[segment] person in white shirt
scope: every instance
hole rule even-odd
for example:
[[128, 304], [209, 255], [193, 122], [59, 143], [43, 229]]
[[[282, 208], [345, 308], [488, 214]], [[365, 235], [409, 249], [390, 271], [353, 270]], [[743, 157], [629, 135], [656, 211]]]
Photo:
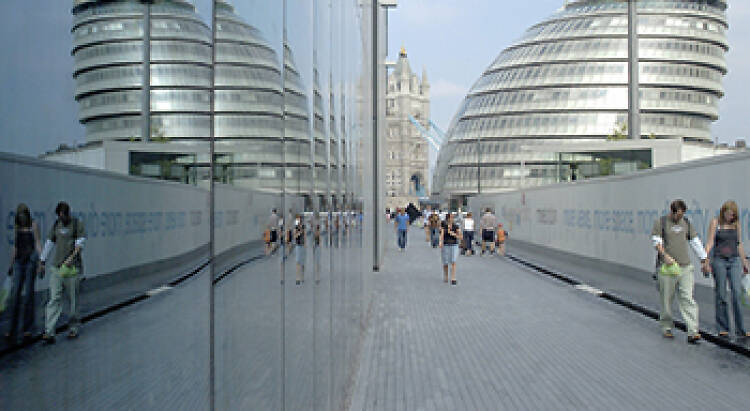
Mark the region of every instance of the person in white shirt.
[[463, 235], [464, 235], [466, 255], [473, 255], [473, 240], [475, 229], [475, 223], [473, 217], [473, 213], [469, 212], [463, 222]]

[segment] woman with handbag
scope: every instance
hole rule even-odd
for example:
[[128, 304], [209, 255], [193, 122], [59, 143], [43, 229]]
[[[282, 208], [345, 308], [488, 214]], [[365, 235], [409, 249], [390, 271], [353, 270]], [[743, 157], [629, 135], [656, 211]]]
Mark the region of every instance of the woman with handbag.
[[738, 206], [734, 201], [727, 201], [722, 206], [718, 218], [712, 219], [709, 229], [706, 251], [709, 256], [710, 266], [715, 282], [714, 294], [715, 298], [715, 312], [718, 331], [718, 335], [722, 337], [728, 337], [729, 331], [728, 306], [726, 284], [728, 279], [732, 294], [732, 304], [735, 327], [735, 333], [740, 336], [750, 337], [750, 333], [745, 329], [741, 303], [742, 295], [741, 276], [747, 274], [750, 269], [742, 243], [741, 226], [739, 219]]
[[[30, 211], [27, 205], [22, 203], [17, 206], [14, 225], [14, 235], [15, 241], [12, 248], [11, 261], [11, 268], [8, 272], [9, 276], [13, 276], [13, 284], [11, 294], [12, 300], [10, 329], [4, 334], [12, 343], [16, 342], [18, 329], [19, 317], [23, 312], [23, 319], [21, 331], [25, 340], [31, 339], [35, 320], [35, 281], [41, 247], [39, 229], [36, 223], [32, 220]], [[25, 287], [25, 295], [23, 291]]]

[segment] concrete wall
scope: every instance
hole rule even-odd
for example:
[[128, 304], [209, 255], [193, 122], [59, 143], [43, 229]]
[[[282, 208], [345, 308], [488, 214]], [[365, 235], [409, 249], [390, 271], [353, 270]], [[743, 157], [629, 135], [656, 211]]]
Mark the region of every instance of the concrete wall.
[[[2, 179], [0, 198], [4, 235], [0, 245], [0, 268], [3, 272], [8, 267], [11, 248], [14, 240], [13, 223], [18, 202], [26, 203], [32, 211], [33, 217], [40, 225], [44, 239], [55, 220], [54, 210], [58, 201], [65, 201], [70, 204], [74, 216], [84, 221], [87, 233], [87, 243], [83, 253], [86, 276], [97, 276], [182, 255], [196, 250], [209, 243], [209, 190], [187, 185], [132, 177], [119, 174], [14, 155], [0, 153], [0, 175]], [[271, 208], [280, 206], [280, 197], [217, 186], [216, 217], [216, 253], [220, 253], [240, 244], [262, 240], [262, 232]]]
[[515, 238], [551, 248], [646, 270], [653, 270], [655, 253], [650, 241], [650, 234], [655, 219], [668, 212], [670, 201], [680, 197], [689, 205], [687, 215], [704, 242], [710, 219], [717, 215], [723, 202], [731, 198], [739, 204], [744, 244], [750, 244], [750, 153], [740, 153], [648, 170], [630, 175], [554, 185], [474, 198], [470, 199], [470, 208], [476, 212], [488, 206], [494, 208], [510, 235], [510, 241]]

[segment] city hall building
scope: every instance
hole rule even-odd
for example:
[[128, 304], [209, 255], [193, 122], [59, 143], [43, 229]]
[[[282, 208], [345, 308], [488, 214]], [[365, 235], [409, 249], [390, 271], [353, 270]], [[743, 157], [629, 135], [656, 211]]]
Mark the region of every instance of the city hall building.
[[597, 0], [569, 1], [556, 13], [528, 29], [519, 40], [502, 51], [476, 81], [459, 108], [447, 132], [448, 142], [442, 147], [432, 190], [444, 199], [464, 197], [478, 192], [489, 193], [604, 175], [618, 174], [717, 154], [710, 131], [711, 123], [718, 119], [718, 101], [724, 94], [722, 79], [727, 72], [725, 56], [728, 50], [726, 0], [642, 0], [637, 3], [639, 51], [638, 69], [641, 122], [641, 139], [622, 140], [628, 135], [628, 2]]

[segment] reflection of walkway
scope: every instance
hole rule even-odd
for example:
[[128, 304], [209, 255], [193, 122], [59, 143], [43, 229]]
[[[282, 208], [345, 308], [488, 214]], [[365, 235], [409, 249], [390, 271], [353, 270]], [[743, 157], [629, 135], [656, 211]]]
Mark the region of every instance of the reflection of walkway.
[[353, 410], [422, 410], [570, 409], [744, 409], [750, 401], [750, 360], [707, 343], [696, 346], [687, 345], [682, 332], [672, 341], [662, 339], [654, 321], [543, 276], [530, 272], [507, 260], [494, 257], [460, 257], [458, 263], [458, 287], [443, 284], [438, 252], [428, 246], [421, 231], [410, 230], [409, 250], [405, 253], [389, 253], [381, 273], [373, 276], [373, 309], [354, 396]]

